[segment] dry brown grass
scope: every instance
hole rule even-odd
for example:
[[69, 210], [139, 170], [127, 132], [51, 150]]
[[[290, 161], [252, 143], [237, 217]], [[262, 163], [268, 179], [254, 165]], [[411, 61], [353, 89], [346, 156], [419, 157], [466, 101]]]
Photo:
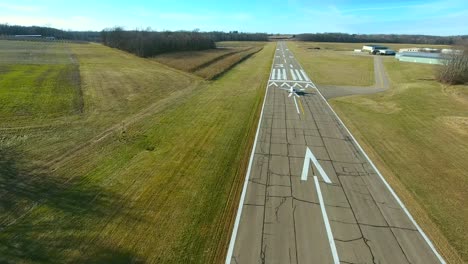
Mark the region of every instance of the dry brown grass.
[[197, 51], [177, 52], [164, 54], [154, 57], [154, 60], [174, 68], [195, 74], [209, 80], [218, 77], [241, 61], [262, 49], [266, 42], [220, 42], [216, 44], [219, 48], [210, 50]]
[[174, 68], [182, 70], [188, 72], [192, 72], [203, 66], [204, 64], [208, 64], [213, 61], [218, 59], [221, 57], [235, 53], [239, 52], [243, 49], [237, 48], [218, 48], [220, 49], [215, 49], [199, 51], [194, 51], [178, 52], [162, 54], [154, 57], [154, 60], [167, 65]]
[[[193, 75], [182, 72], [148, 59], [144, 59], [100, 45], [69, 46], [79, 62], [84, 95], [84, 113], [59, 119], [30, 118], [28, 122], [0, 122], [0, 171], [0, 263], [53, 263], [60, 262], [83, 263], [213, 263], [221, 259], [230, 234], [228, 225], [236, 206], [247, 154], [254, 134], [254, 127], [265, 89], [274, 48], [271, 44], [215, 81], [206, 82]], [[71, 153], [58, 162], [53, 159], [65, 153]], [[45, 165], [53, 160], [52, 168]], [[42, 126], [50, 120], [51, 126]], [[77, 151], [73, 148], [83, 145]]]

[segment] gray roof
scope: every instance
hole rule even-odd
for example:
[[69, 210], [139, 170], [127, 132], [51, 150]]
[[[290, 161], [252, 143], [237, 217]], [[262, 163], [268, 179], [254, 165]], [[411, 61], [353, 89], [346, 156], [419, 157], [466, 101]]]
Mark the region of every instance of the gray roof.
[[420, 52], [400, 52], [396, 55], [399, 57], [413, 57], [422, 58], [441, 59], [445, 59], [445, 57], [441, 55], [443, 54], [438, 53]]

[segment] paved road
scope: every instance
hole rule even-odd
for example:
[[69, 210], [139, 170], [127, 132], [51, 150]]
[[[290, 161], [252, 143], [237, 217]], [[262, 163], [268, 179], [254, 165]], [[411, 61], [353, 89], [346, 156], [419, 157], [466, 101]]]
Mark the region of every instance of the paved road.
[[374, 75], [375, 81], [374, 85], [370, 86], [348, 86], [326, 85], [322, 85], [318, 86], [318, 88], [324, 97], [327, 99], [344, 96], [360, 94], [371, 94], [386, 91], [389, 87], [389, 81], [385, 70], [383, 65], [381, 56], [371, 55], [359, 55], [362, 56], [373, 56], [374, 60]]
[[[439, 263], [443, 261], [400, 202], [324, 99], [315, 88], [284, 42], [278, 42], [256, 139], [227, 256], [226, 263], [422, 263]], [[287, 86], [307, 87], [306, 93], [299, 98], [289, 97], [287, 91], [278, 88]]]

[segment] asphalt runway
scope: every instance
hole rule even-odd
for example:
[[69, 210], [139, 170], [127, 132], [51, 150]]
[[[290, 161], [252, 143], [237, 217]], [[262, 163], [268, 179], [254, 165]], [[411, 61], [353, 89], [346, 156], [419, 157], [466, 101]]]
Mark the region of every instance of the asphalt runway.
[[[286, 42], [278, 42], [256, 138], [225, 263], [393, 263], [445, 263], [441, 257], [368, 158], [316, 88], [287, 47]], [[306, 88], [303, 95], [288, 97], [288, 92], [279, 88]]]

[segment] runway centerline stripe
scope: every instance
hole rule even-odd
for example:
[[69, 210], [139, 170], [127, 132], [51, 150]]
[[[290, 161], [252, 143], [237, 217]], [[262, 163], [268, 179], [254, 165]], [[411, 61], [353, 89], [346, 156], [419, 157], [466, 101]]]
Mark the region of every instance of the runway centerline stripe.
[[297, 114], [301, 114], [300, 113], [296, 99], [296, 98], [293, 94], [293, 97], [296, 109], [297, 113]]
[[317, 176], [314, 176], [314, 180], [321, 210], [322, 211], [322, 215], [324, 222], [330, 247], [331, 248], [334, 264], [338, 264], [340, 263], [338, 255], [333, 236], [328, 218], [325, 207], [320, 187], [319, 183], [318, 178]]

